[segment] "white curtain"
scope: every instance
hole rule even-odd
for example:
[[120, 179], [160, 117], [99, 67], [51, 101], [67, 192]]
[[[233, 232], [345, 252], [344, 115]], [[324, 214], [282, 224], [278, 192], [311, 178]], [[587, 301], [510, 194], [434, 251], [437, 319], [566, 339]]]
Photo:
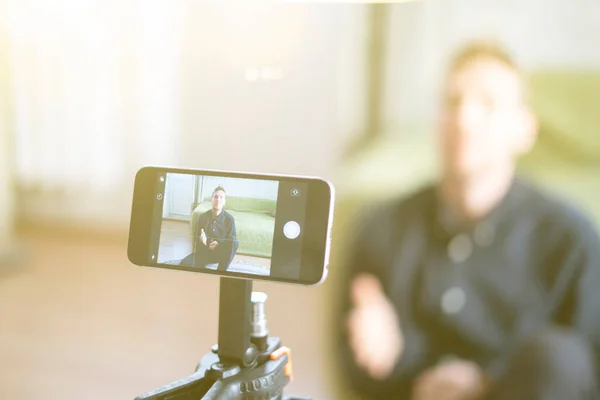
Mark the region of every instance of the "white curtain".
[[88, 0], [60, 1], [5, 0], [9, 18], [10, 56], [13, 81], [14, 121], [14, 136], [16, 140], [18, 178], [24, 188], [40, 188], [92, 192], [120, 188], [131, 181], [132, 173], [144, 162], [173, 162], [177, 141], [169, 140], [169, 134], [177, 134], [179, 46], [179, 28], [182, 16], [182, 3], [177, 1], [161, 2], [112, 1], [102, 2]]
[[294, 4], [277, 0], [212, 1], [178, 0], [163, 1], [121, 0], [4, 0], [8, 23], [9, 59], [12, 72], [11, 92], [14, 114], [12, 132], [16, 142], [16, 175], [25, 194], [20, 208], [31, 218], [65, 218], [127, 221], [134, 174], [142, 165], [157, 164], [204, 168], [326, 175], [331, 173], [347, 139], [362, 132], [366, 107], [365, 85], [366, 45], [364, 7], [353, 5]]
[[10, 113], [9, 106], [10, 100], [9, 89], [10, 77], [7, 53], [8, 42], [6, 32], [6, 25], [2, 11], [2, 0], [0, 0], [0, 268], [3, 267], [4, 258], [14, 250], [14, 194], [12, 182], [12, 163], [11, 142], [9, 137]]

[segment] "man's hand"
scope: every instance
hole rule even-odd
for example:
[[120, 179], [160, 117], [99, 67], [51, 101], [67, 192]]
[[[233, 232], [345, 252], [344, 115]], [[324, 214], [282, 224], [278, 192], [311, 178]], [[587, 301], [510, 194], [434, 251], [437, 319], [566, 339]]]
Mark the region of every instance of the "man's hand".
[[212, 250], [216, 249], [219, 243], [216, 241], [212, 241], [209, 245], [209, 249]]
[[201, 241], [206, 247], [207, 243], [207, 237], [205, 231], [204, 233], [204, 229], [201, 229], [201, 233], [200, 238]]
[[415, 382], [413, 389], [413, 393], [412, 400], [475, 400], [483, 398], [489, 387], [489, 382], [479, 367], [475, 363], [459, 360], [440, 364], [422, 373]]
[[356, 364], [363, 368], [375, 379], [384, 379], [391, 373], [401, 355], [403, 348], [403, 340], [395, 308], [386, 296], [377, 278], [371, 275], [364, 274], [359, 276], [352, 282], [351, 291], [354, 307], [349, 316], [348, 323], [350, 345], [353, 351]]

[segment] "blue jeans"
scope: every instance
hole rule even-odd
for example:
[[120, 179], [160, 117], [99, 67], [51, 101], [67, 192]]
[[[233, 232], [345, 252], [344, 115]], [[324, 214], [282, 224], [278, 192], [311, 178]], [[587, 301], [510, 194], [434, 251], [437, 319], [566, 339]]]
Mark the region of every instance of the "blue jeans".
[[195, 254], [194, 252], [185, 257], [180, 263], [179, 265], [199, 267], [203, 268], [210, 264], [218, 263], [218, 271], [226, 271], [234, 257], [239, 246], [239, 242], [236, 240], [220, 240], [216, 249], [211, 250], [200, 241], [197, 242]]

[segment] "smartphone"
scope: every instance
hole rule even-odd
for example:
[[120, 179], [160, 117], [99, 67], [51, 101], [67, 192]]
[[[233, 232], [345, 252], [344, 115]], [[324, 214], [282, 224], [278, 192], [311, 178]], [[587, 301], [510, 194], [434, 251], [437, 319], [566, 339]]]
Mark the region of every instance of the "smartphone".
[[134, 265], [197, 272], [222, 276], [310, 285], [319, 284], [326, 279], [329, 255], [334, 203], [334, 189], [331, 183], [321, 178], [251, 173], [156, 167], [144, 167], [136, 174], [129, 233], [128, 258]]

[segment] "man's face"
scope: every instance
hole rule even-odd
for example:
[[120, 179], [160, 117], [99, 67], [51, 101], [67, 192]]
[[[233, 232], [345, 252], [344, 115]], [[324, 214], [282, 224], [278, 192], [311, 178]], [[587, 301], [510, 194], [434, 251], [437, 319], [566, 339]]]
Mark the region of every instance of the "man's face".
[[212, 200], [212, 205], [213, 209], [217, 211], [221, 211], [223, 208], [226, 202], [226, 198], [225, 194], [222, 190], [218, 190], [213, 193]]
[[513, 168], [517, 155], [530, 149], [535, 137], [535, 121], [525, 104], [523, 83], [518, 73], [498, 61], [487, 58], [475, 58], [449, 76], [445, 90], [440, 133], [440, 141], [445, 171], [446, 175], [458, 180], [467, 180], [486, 175], [500, 168]]

